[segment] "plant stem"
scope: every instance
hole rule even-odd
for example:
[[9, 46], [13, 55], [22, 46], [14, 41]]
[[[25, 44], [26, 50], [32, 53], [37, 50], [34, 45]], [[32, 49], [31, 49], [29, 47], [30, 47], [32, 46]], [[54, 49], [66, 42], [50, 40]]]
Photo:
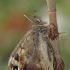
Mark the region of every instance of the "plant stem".
[[56, 0], [46, 0], [48, 8], [49, 20], [48, 32], [48, 36], [51, 44], [52, 45], [53, 53], [53, 58], [54, 58], [53, 62], [54, 70], [64, 70], [64, 63], [60, 56], [60, 49], [59, 40], [59, 36], [58, 32], [59, 34], [58, 29], [57, 21], [56, 14]]
[[55, 11], [56, 9], [56, 0], [46, 0], [47, 2], [48, 10], [51, 11]]
[[49, 20], [49, 21], [48, 34], [49, 38], [51, 41], [53, 48], [54, 52], [54, 56], [56, 54], [60, 54], [59, 45], [59, 39], [58, 28], [56, 16], [56, 0], [46, 0], [47, 2], [48, 8]]
[[49, 18], [49, 22], [54, 24], [57, 25], [56, 12], [56, 0], [46, 0], [47, 2], [48, 10]]

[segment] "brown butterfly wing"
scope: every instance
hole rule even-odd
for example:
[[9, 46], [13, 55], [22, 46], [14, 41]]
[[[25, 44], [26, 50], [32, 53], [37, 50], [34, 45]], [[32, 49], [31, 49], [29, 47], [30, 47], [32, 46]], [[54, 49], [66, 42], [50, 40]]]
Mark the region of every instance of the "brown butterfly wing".
[[[31, 30], [29, 31], [28, 31], [21, 41], [20, 41], [13, 51], [9, 59], [8, 66], [8, 70], [13, 70], [11, 69], [15, 70], [16, 69], [23, 70], [25, 66], [26, 60], [27, 62], [27, 57], [25, 57], [29, 55], [28, 54], [30, 52], [28, 52], [34, 44], [34, 32], [35, 31]], [[31, 56], [29, 56], [29, 57], [30, 57]]]

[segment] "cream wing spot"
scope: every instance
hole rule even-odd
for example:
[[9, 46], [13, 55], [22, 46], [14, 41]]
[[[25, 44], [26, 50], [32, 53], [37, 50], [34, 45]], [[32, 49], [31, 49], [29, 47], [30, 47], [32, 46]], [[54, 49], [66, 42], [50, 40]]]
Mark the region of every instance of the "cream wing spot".
[[21, 49], [20, 47], [16, 53], [19, 55], [20, 55], [21, 51]]

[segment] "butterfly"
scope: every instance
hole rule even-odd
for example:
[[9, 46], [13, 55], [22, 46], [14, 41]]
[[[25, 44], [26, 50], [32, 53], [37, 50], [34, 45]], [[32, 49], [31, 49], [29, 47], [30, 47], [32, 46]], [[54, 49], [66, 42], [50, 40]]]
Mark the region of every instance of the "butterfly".
[[47, 34], [48, 30], [48, 26], [47, 22], [44, 22], [41, 20], [36, 16], [34, 16], [32, 21], [33, 23], [32, 27], [24, 36], [15, 48], [10, 56], [8, 64], [8, 70], [47, 70], [48, 69], [50, 65], [51, 58], [50, 54], [51, 56], [51, 52], [50, 49], [52, 45], [51, 44], [49, 41], [48, 36], [48, 32]]

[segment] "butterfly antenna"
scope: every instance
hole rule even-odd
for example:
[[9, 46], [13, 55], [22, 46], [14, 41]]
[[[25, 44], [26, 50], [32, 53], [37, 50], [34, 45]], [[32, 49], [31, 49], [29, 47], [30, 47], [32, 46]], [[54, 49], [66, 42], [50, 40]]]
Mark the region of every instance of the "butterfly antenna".
[[37, 10], [36, 10], [35, 9], [32, 15], [33, 17], [37, 11], [38, 12]]
[[29, 21], [33, 23], [34, 22], [30, 19], [24, 14], [24, 17], [28, 19]]

